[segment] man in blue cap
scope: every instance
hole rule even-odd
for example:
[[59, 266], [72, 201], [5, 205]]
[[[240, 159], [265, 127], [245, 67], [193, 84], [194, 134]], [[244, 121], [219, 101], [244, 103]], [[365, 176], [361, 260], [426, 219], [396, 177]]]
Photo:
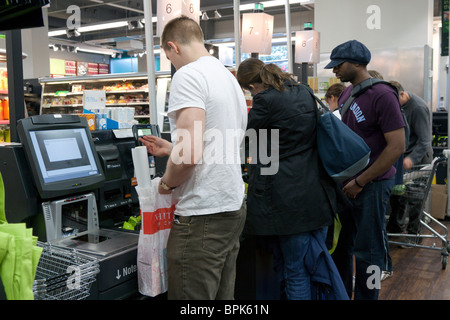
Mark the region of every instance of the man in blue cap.
[[[394, 182], [395, 169], [393, 165], [405, 150], [404, 123], [401, 113], [397, 94], [393, 88], [386, 84], [369, 85], [368, 89], [358, 95], [355, 94], [356, 89], [371, 81], [371, 77], [367, 70], [367, 66], [371, 58], [371, 53], [365, 45], [355, 39], [341, 44], [333, 49], [330, 57], [331, 61], [324, 69], [332, 69], [339, 80], [352, 83], [341, 93], [338, 103], [341, 111], [342, 121], [346, 124], [355, 132], [360, 135], [371, 149], [371, 158], [367, 167], [357, 175], [343, 184], [343, 191], [352, 203], [352, 212], [350, 224], [356, 226], [351, 231], [349, 247], [337, 251], [334, 257], [345, 284], [351, 288], [351, 281], [347, 280], [352, 271], [352, 251], [356, 259], [356, 273], [354, 299], [378, 299], [381, 271], [386, 269], [387, 257], [389, 253], [385, 225], [385, 210]], [[352, 90], [356, 97], [350, 105], [344, 103], [352, 96]], [[344, 257], [338, 255], [345, 251]], [[341, 261], [345, 261], [344, 268]]]

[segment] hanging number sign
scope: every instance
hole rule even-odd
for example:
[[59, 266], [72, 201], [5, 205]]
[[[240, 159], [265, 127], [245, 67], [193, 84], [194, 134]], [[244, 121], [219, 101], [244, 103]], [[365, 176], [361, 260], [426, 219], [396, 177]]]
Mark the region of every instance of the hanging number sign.
[[200, 12], [200, 0], [157, 0], [157, 36], [161, 37], [162, 33], [167, 22], [181, 15], [184, 15], [191, 18], [199, 24]]
[[319, 32], [315, 30], [306, 30], [304, 31], [297, 31], [295, 37], [295, 63], [320, 63], [320, 51]]
[[242, 25], [242, 53], [251, 53], [270, 54], [271, 52], [273, 29], [273, 25], [274, 17], [270, 15], [263, 13], [249, 13], [243, 14]]

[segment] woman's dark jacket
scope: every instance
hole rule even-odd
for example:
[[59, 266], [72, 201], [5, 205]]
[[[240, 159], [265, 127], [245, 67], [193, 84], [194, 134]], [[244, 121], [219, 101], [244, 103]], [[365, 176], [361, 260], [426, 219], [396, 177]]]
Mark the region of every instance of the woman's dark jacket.
[[[256, 130], [258, 142], [262, 137], [258, 129], [268, 129], [268, 147], [270, 151], [270, 137], [271, 129], [279, 129], [279, 168], [277, 173], [272, 175], [260, 175], [261, 166], [269, 167], [274, 164], [262, 165], [261, 149], [258, 154], [256, 163], [249, 166], [249, 173], [247, 201], [247, 214], [246, 233], [260, 235], [288, 235], [311, 231], [331, 224], [336, 210], [336, 201], [337, 185], [326, 173], [320, 161], [316, 145], [316, 131], [317, 117], [316, 104], [311, 95], [303, 85], [295, 83], [285, 82], [286, 91], [278, 91], [274, 88], [270, 88], [254, 96], [253, 105], [249, 113], [247, 132]], [[254, 146], [255, 140], [247, 145], [248, 151]], [[262, 153], [271, 155], [265, 149]]]

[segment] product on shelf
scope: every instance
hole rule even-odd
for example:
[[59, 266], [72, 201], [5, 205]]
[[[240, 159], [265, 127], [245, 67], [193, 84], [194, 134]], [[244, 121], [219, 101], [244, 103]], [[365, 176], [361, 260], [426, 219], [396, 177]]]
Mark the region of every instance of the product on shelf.
[[73, 84], [72, 87], [72, 91], [70, 92], [75, 93], [81, 93], [85, 90], [84, 89], [83, 85], [79, 84]]
[[0, 68], [0, 91], [7, 91], [8, 89], [8, 84], [7, 69], [5, 68]]
[[96, 129], [95, 126], [95, 114], [88, 114], [82, 113], [84, 114], [78, 114], [79, 117], [83, 117], [86, 118], [88, 125], [90, 130], [93, 131]]
[[8, 98], [4, 98], [1, 102], [3, 110], [3, 119], [5, 120], [9, 120], [9, 100]]

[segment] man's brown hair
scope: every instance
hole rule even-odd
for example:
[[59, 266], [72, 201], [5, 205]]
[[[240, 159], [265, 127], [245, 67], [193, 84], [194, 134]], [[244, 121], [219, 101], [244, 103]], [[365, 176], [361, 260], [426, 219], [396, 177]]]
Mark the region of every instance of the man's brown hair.
[[392, 83], [391, 84], [397, 88], [397, 92], [399, 96], [400, 94], [400, 93], [405, 91], [404, 87], [397, 81], [393, 80], [388, 82]]
[[202, 42], [203, 44], [204, 38], [203, 31], [197, 22], [190, 18], [186, 16], [182, 15], [169, 21], [166, 25], [163, 31], [161, 38], [161, 47], [165, 50], [170, 49], [167, 43], [170, 41], [175, 41], [181, 45], [185, 45], [190, 43], [194, 41]]

